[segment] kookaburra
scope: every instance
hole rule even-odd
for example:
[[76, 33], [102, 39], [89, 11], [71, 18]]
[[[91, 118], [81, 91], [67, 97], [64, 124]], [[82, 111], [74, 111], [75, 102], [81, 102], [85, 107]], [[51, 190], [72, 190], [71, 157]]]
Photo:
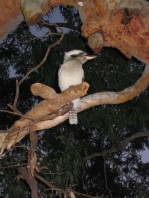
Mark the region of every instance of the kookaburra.
[[[64, 61], [59, 70], [58, 75], [58, 80], [61, 91], [63, 91], [69, 87], [73, 85], [77, 85], [82, 83], [84, 78], [84, 71], [82, 65], [87, 61], [92, 59], [96, 57], [97, 56], [88, 56], [86, 53], [86, 52], [79, 50], [71, 50], [73, 51], [66, 52], [64, 56]], [[77, 111], [78, 106], [79, 108], [79, 100], [80, 100], [79, 98], [72, 101], [73, 103], [73, 108], [70, 110], [69, 115], [69, 123], [72, 124], [78, 124]]]

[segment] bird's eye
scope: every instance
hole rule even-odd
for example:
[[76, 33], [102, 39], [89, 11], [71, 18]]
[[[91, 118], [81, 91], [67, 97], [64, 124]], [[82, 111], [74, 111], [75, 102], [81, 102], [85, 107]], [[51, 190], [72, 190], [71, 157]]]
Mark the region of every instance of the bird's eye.
[[77, 57], [82, 57], [88, 55], [86, 53], [82, 52], [81, 52], [77, 54], [73, 54], [70, 56], [74, 58]]
[[70, 56], [74, 58], [79, 56], [77, 55], [79, 54], [74, 54]]

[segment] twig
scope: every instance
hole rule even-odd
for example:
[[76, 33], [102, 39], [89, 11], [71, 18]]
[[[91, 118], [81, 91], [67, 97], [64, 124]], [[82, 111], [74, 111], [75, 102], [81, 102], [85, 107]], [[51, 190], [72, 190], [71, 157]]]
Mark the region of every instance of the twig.
[[36, 174], [35, 173], [35, 177], [43, 183], [47, 185], [50, 189], [51, 190], [57, 191], [63, 193], [69, 192], [67, 193], [72, 192], [75, 194], [80, 195], [84, 197], [91, 198], [104, 198], [104, 196], [99, 196], [101, 197], [97, 196], [93, 196], [81, 193], [74, 191], [70, 189], [66, 190], [68, 189], [64, 190], [59, 188], [54, 185], [51, 184], [46, 180], [42, 177]]
[[35, 37], [27, 41], [23, 41], [23, 43], [30, 43], [31, 41], [38, 40], [43, 40], [43, 38], [45, 38], [49, 36], [55, 35], [60, 36], [62, 34], [60, 33], [55, 33], [50, 32], [46, 33], [44, 36], [36, 37]]
[[107, 178], [106, 164], [106, 163], [104, 155], [103, 157], [104, 169], [104, 176], [105, 180], [106, 188], [107, 189], [109, 194], [111, 198], [113, 198], [111, 191], [109, 188]]
[[32, 119], [26, 116], [21, 114], [21, 113], [14, 112], [6, 110], [4, 110], [0, 109], [0, 112], [7, 113], [19, 116], [29, 120], [34, 121]]
[[8, 104], [7, 104], [12, 111], [17, 113], [21, 115], [22, 113], [22, 115], [24, 114], [15, 107], [15, 106]]
[[[16, 84], [16, 93], [13, 105], [13, 107], [17, 108], [16, 107], [19, 96], [20, 88], [21, 85], [31, 74], [32, 73], [38, 70], [46, 61], [48, 56], [51, 49], [52, 48], [59, 44], [62, 40], [64, 36], [64, 34], [62, 30], [62, 28], [61, 28], [55, 24], [55, 26], [61, 30], [61, 33], [57, 34], [60, 35], [60, 38], [54, 43], [49, 46], [48, 47], [46, 52], [43, 58], [39, 64], [27, 72], [25, 76], [19, 81], [17, 79]], [[47, 23], [47, 22], [43, 22], [46, 23], [47, 25], [51, 25]]]
[[0, 168], [1, 169], [13, 168], [18, 167], [26, 166], [27, 164], [28, 163], [20, 164], [14, 164], [17, 162], [13, 162], [15, 163], [10, 165], [10, 162], [9, 165], [1, 167]]
[[61, 191], [65, 191], [60, 189], [59, 189], [54, 185], [51, 184], [46, 180], [42, 177], [37, 174], [35, 174], [35, 177], [43, 183], [47, 185], [51, 190], [56, 190], [56, 189]]
[[20, 81], [16, 80], [16, 93], [13, 105], [14, 108], [16, 108], [18, 99], [19, 97], [19, 88], [21, 84]]
[[49, 173], [43, 172], [44, 175], [62, 175], [66, 174], [67, 171], [62, 171], [64, 172], [53, 173]]
[[95, 157], [106, 156], [107, 154], [111, 154], [117, 152], [122, 151], [126, 148], [130, 141], [134, 140], [141, 137], [149, 137], [149, 131], [145, 131], [147, 132], [143, 132], [137, 133], [127, 138], [123, 141], [122, 145], [120, 145], [120, 146], [105, 150], [101, 152], [94, 153], [84, 158], [86, 160], [87, 160], [91, 159]]
[[74, 191], [72, 191], [74, 194], [84, 196], [82, 197], [91, 198], [107, 198], [103, 195], [99, 196], [92, 196], [87, 194], [81, 193]]
[[[80, 28], [76, 28], [76, 27], [69, 25], [71, 24], [63, 23], [56, 23], [59, 27], [64, 28], [70, 29], [76, 32], [79, 32], [80, 34]], [[40, 23], [42, 24], [46, 27], [48, 27], [49, 25], [47, 26], [45, 23]], [[52, 26], [56, 25], [51, 23], [50, 24], [51, 27]], [[42, 20], [40, 21], [42, 22]]]

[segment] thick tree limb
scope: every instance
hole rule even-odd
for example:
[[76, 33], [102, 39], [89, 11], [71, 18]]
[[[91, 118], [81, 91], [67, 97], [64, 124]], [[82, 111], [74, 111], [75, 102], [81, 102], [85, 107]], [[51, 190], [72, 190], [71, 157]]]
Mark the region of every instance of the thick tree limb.
[[33, 177], [32, 176], [30, 172], [26, 167], [22, 167], [18, 169], [18, 171], [22, 176], [25, 181], [26, 181], [29, 186], [31, 190], [31, 197], [34, 198], [38, 198], [38, 188], [36, 179]]
[[31, 132], [29, 133], [31, 145], [29, 150], [28, 153], [28, 161], [27, 168], [30, 173], [32, 176], [33, 177], [34, 177], [34, 173], [37, 169], [38, 172], [37, 160], [36, 149], [38, 141], [38, 137], [36, 131]]
[[[75, 86], [73, 86], [69, 88], [63, 92], [59, 94], [58, 94], [51, 88], [39, 83], [36, 83], [31, 86], [32, 93], [36, 95], [43, 96], [41, 97], [46, 98], [34, 108], [25, 114], [25, 117], [23, 117], [14, 123], [14, 124], [9, 130], [5, 131], [1, 131], [0, 136], [0, 142], [1, 154], [5, 148], [9, 148], [19, 141], [26, 135], [30, 132], [38, 130], [38, 126], [35, 125], [40, 122], [39, 126], [45, 130], [46, 126], [44, 126], [44, 121], [41, 121], [44, 119], [49, 121], [48, 116], [49, 114], [54, 113], [57, 111], [57, 116], [62, 115], [61, 113], [61, 108], [68, 103], [69, 103], [74, 99], [79, 98], [85, 95], [86, 95], [87, 91], [89, 87], [88, 83], [83, 82], [85, 83]], [[65, 109], [64, 112], [68, 112]], [[56, 110], [60, 109], [59, 111]]]
[[120, 146], [105, 150], [100, 152], [94, 153], [84, 158], [85, 160], [89, 160], [96, 157], [105, 156], [109, 154], [115, 153], [118, 152], [125, 150], [125, 149], [128, 145], [130, 142], [131, 141], [132, 141], [138, 138], [145, 137], [149, 137], [149, 131], [145, 132], [143, 132], [137, 133], [131, 136], [124, 140]]
[[[74, 99], [85, 95], [88, 88], [88, 84], [86, 83], [77, 86], [71, 87], [60, 94], [58, 94], [52, 89], [46, 86], [39, 83], [33, 84], [31, 90], [35, 95], [39, 95], [46, 99], [40, 103], [34, 108], [24, 115], [30, 119], [22, 118], [15, 122], [13, 126], [8, 130], [10, 132], [0, 133], [0, 143], [1, 153], [7, 148], [9, 149], [13, 145], [18, 142], [31, 131], [37, 131], [51, 128], [65, 121], [68, 117], [68, 113], [62, 116], [59, 116], [52, 120], [47, 120], [47, 119], [43, 121], [43, 116], [45, 119], [47, 115], [60, 108], [67, 103], [68, 103]], [[118, 92], [102, 92], [93, 94], [85, 97], [81, 99], [80, 106], [78, 113], [96, 105], [109, 104], [120, 104], [132, 99], [137, 96], [146, 89], [149, 83], [149, 68], [147, 65], [141, 78], [132, 86], [127, 88], [122, 91]], [[37, 123], [36, 121], [37, 118]]]
[[92, 107], [97, 105], [108, 104], [118, 104], [123, 103], [129, 100], [131, 100], [135, 97], [139, 95], [148, 87], [149, 83], [149, 68], [148, 64], [145, 68], [143, 75], [137, 81], [134, 85], [127, 88], [121, 91], [117, 92], [101, 92], [97, 93], [87, 96], [82, 99], [81, 108], [81, 110], [85, 110], [86, 109], [90, 107], [88, 106]]
[[[132, 86], [125, 89], [119, 92], [101, 92], [86, 96], [81, 99], [78, 111], [79, 112], [83, 111], [91, 107], [104, 104], [118, 104], [123, 103], [127, 101], [132, 99], [140, 94], [148, 87], [149, 83], [149, 66], [146, 66], [145, 70], [142, 77]], [[68, 113], [64, 115], [59, 117], [58, 117], [51, 121], [43, 121], [42, 126], [44, 125], [45, 129], [54, 127], [68, 119]], [[38, 123], [35, 125], [38, 129], [41, 127], [40, 131], [41, 130], [43, 129], [40, 124], [42, 123]]]

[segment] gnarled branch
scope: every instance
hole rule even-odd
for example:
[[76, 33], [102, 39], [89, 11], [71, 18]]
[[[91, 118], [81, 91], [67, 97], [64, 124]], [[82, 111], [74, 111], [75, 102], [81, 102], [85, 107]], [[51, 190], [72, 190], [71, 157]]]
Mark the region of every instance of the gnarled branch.
[[[75, 86], [73, 86], [69, 88], [63, 92], [59, 94], [56, 93], [52, 88], [48, 87], [45, 85], [38, 83], [33, 84], [31, 87], [32, 92], [36, 95], [39, 95], [46, 99], [44, 100], [31, 110], [25, 114], [25, 117], [23, 117], [14, 123], [14, 125], [8, 130], [4, 132], [5, 131], [0, 131], [0, 142], [1, 154], [5, 148], [11, 148], [14, 144], [18, 142], [26, 135], [30, 132], [34, 131], [38, 131], [38, 126], [39, 130], [46, 129], [47, 129], [47, 127], [44, 122], [43, 120], [50, 121], [48, 115], [53, 113], [57, 115], [57, 116], [62, 115], [63, 109], [60, 109], [66, 104], [71, 102], [72, 100], [83, 96], [86, 95], [87, 91], [89, 87], [88, 83], [84, 82], [85, 83]], [[63, 110], [67, 112], [65, 109]], [[39, 127], [38, 125], [35, 124], [39, 124]]]

